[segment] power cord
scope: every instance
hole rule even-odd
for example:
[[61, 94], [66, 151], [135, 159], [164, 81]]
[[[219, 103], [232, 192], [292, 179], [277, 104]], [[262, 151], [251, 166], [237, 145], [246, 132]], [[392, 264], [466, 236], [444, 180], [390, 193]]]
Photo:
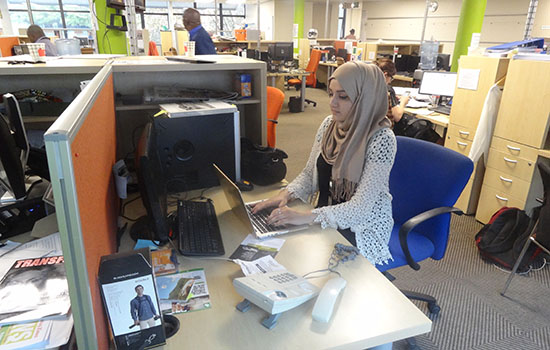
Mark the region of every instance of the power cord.
[[326, 274], [310, 277], [306, 277], [312, 274], [323, 272], [334, 273], [341, 277], [341, 274], [335, 270], [340, 263], [344, 263], [348, 261], [353, 261], [360, 253], [358, 248], [351, 246], [347, 246], [340, 243], [336, 243], [329, 259], [328, 268], [314, 271], [305, 274], [301, 277], [308, 278], [317, 278], [322, 277]]

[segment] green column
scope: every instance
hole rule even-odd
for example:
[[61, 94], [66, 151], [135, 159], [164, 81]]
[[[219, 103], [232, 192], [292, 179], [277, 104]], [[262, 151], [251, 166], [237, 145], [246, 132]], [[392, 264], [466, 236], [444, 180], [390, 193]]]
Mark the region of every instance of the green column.
[[467, 54], [469, 45], [471, 41], [472, 33], [480, 33], [482, 28], [483, 21], [487, 0], [463, 0], [462, 3], [461, 12], [457, 30], [454, 50], [452, 58], [452, 64], [451, 71], [456, 72], [458, 69], [458, 60], [461, 55]]
[[[127, 47], [126, 32], [106, 28], [110, 21], [110, 17], [111, 13], [115, 13], [115, 9], [109, 8], [106, 7], [106, 0], [95, 0], [95, 11], [97, 16], [98, 30], [96, 34], [97, 38], [98, 48], [99, 53], [118, 54], [127, 54]], [[117, 17], [115, 25], [121, 25], [120, 17]]]
[[304, 18], [305, 0], [294, 0], [294, 19], [293, 23], [299, 27], [297, 33], [293, 32], [293, 38], [295, 43], [294, 48], [294, 53], [298, 54], [299, 50], [297, 43], [299, 38], [304, 38]]

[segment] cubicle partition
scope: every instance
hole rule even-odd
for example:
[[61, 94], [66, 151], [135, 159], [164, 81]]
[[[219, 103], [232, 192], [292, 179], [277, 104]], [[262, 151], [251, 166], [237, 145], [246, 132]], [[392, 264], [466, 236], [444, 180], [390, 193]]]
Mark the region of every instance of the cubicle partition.
[[116, 151], [117, 145], [113, 79], [111, 63], [107, 63], [90, 83], [77, 97], [45, 134], [46, 147], [55, 201], [58, 222], [66, 268], [77, 342], [79, 349], [109, 349], [109, 334], [97, 279], [97, 273], [101, 255], [113, 254], [116, 250], [117, 219], [119, 208], [111, 169], [116, 160]]

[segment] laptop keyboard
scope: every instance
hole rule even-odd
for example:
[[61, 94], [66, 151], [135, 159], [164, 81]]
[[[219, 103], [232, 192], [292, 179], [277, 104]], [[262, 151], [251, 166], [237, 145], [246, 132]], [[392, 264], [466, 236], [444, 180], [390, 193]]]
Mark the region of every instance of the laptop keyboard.
[[271, 232], [276, 231], [284, 227], [285, 226], [280, 226], [272, 225], [267, 223], [267, 219], [269, 216], [273, 208], [263, 210], [255, 214], [252, 213], [252, 207], [247, 204], [246, 209], [248, 213], [251, 220], [252, 225], [258, 232], [263, 233]]
[[433, 111], [441, 114], [450, 115], [451, 110], [451, 106], [443, 105], [439, 105], [434, 107], [428, 108]]
[[177, 226], [179, 242], [179, 250], [182, 255], [207, 256], [220, 255], [224, 255], [225, 253], [218, 223], [214, 207], [211, 201], [203, 202], [178, 200], [177, 209]]

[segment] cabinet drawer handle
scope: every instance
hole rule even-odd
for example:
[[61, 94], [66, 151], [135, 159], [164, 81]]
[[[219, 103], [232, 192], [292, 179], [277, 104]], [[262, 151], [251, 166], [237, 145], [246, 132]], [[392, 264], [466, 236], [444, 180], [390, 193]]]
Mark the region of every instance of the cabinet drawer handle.
[[467, 145], [467, 143], [457, 141], [457, 144], [460, 146], [466, 147]]
[[515, 151], [519, 151], [522, 150], [518, 147], [515, 147], [508, 145], [507, 144], [507, 148], [510, 150]]
[[506, 162], [512, 163], [516, 163], [519, 161], [511, 159], [510, 159], [506, 157], [503, 157]]
[[501, 180], [507, 182], [512, 183], [513, 181], [512, 179], [504, 178], [503, 176], [499, 176]]
[[495, 195], [497, 199], [498, 199], [502, 201], [508, 201], [508, 199], [504, 197], [498, 196], [500, 195]]
[[459, 134], [462, 135], [468, 136], [470, 133], [465, 131], [459, 130]]

